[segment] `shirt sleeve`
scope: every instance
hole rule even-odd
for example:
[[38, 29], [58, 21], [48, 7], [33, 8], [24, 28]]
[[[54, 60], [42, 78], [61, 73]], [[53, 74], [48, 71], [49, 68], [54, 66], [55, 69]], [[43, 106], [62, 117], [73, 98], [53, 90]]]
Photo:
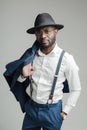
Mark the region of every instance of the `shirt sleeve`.
[[23, 75], [20, 75], [17, 80], [18, 81], [22, 83], [23, 82], [27, 79], [21, 76]]
[[66, 103], [65, 108], [64, 106], [63, 111], [67, 113], [67, 115], [76, 104], [81, 92], [81, 86], [79, 76], [79, 69], [73, 57], [74, 56], [69, 55], [69, 58], [68, 56], [66, 66], [65, 75], [68, 81], [70, 92], [70, 94]]

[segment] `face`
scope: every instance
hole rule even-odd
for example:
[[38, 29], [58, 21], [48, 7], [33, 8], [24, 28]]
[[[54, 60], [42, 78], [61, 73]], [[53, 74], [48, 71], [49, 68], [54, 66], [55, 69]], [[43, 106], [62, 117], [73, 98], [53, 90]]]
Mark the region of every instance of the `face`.
[[46, 26], [48, 27], [44, 27], [37, 30], [35, 34], [36, 34], [36, 38], [40, 45], [40, 48], [45, 49], [51, 47], [55, 44], [56, 36], [58, 32], [58, 31], [55, 27], [51, 26]]

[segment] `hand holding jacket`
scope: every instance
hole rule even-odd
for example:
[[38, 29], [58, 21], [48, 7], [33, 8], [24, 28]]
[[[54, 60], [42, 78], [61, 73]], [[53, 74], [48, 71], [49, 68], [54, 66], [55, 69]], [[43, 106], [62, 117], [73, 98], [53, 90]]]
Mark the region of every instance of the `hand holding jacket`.
[[35, 69], [31, 64], [32, 63], [25, 65], [22, 69], [22, 75], [25, 79], [26, 78], [34, 73]]

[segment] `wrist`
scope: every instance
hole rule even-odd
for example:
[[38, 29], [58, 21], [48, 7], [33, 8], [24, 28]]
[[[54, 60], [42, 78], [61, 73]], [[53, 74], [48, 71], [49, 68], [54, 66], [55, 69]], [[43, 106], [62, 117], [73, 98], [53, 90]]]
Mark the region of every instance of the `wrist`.
[[67, 115], [67, 113], [66, 112], [62, 112], [61, 115], [64, 121], [66, 119]]
[[67, 113], [63, 111], [62, 112], [63, 114], [67, 116]]
[[21, 74], [21, 78], [23, 79], [26, 78], [22, 75], [24, 74]]

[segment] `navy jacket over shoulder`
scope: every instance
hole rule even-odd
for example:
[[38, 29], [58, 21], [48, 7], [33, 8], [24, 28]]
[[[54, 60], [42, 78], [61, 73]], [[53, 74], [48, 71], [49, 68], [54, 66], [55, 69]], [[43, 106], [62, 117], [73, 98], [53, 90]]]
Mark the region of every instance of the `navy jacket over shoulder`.
[[[17, 100], [20, 104], [22, 111], [25, 112], [24, 106], [27, 101], [29, 98], [29, 97], [26, 92], [26, 88], [29, 84], [30, 82], [28, 77], [23, 83], [18, 82], [17, 80], [19, 76], [21, 73], [21, 68], [26, 65], [32, 62], [34, 58], [36, 52], [39, 48], [39, 45], [37, 41], [35, 41], [32, 47], [27, 50], [26, 51], [21, 58], [15, 61], [11, 62], [10, 63], [6, 65], [6, 71], [4, 72], [4, 76], [10, 88], [10, 90], [14, 95]], [[64, 83], [64, 87], [63, 92], [65, 93], [69, 92], [69, 88], [68, 86], [67, 79]]]

